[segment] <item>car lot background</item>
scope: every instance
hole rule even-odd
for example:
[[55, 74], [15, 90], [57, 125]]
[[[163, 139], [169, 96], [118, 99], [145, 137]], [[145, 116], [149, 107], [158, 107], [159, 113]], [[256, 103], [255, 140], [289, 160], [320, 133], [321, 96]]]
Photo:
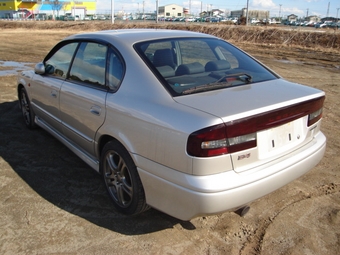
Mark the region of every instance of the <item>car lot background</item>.
[[[215, 25], [195, 28], [223, 37], [228, 36], [231, 41], [257, 58], [288, 80], [316, 87], [326, 92], [326, 98], [322, 128], [328, 139], [326, 154], [320, 164], [304, 176], [275, 192], [252, 203], [249, 213], [243, 218], [232, 212], [194, 219], [189, 222], [180, 221], [153, 209], [137, 217], [126, 217], [115, 213], [107, 194], [100, 176], [91, 169], [58, 141], [41, 129], [30, 131], [25, 128], [18, 105], [16, 90], [16, 77], [9, 72], [0, 77], [0, 254], [7, 254], [276, 254], [340, 254], [340, 131], [339, 127], [340, 115], [339, 107], [340, 75], [339, 31], [323, 31], [328, 36], [320, 37], [312, 31], [302, 35], [294, 31], [283, 32], [278, 28], [264, 28], [254, 31], [239, 30], [232, 33], [221, 26]], [[94, 29], [103, 29], [103, 25], [91, 27], [83, 23], [62, 24], [57, 22], [47, 22], [43, 25], [29, 25], [25, 27], [19, 22], [0, 22], [0, 71], [19, 70], [14, 66], [10, 67], [3, 65], [4, 61], [16, 61], [32, 67], [43, 58], [52, 46], [67, 35]], [[267, 39], [264, 35], [267, 30]]]

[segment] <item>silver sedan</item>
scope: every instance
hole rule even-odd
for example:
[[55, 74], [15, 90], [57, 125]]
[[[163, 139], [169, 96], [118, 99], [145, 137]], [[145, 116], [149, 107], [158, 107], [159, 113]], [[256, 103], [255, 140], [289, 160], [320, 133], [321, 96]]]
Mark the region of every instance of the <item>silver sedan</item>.
[[25, 122], [28, 128], [40, 127], [51, 133], [90, 166], [101, 174], [116, 211], [129, 215], [141, 213], [151, 207], [183, 220], [189, 220], [196, 217], [247, 208], [249, 203], [279, 188], [306, 173], [322, 159], [326, 145], [326, 138], [320, 130], [325, 93], [317, 89], [288, 82], [250, 56], [226, 41], [210, 35], [185, 31], [134, 29], [99, 32], [73, 35], [59, 42], [32, 71], [23, 71], [18, 78], [18, 97]]

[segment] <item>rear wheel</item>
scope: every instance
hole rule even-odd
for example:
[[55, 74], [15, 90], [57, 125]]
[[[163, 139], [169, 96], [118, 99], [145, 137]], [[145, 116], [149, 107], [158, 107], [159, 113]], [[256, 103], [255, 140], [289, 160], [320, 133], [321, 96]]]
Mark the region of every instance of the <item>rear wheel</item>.
[[29, 99], [26, 91], [25, 88], [21, 88], [19, 94], [20, 106], [25, 123], [26, 126], [31, 129], [36, 128], [36, 125], [34, 121], [35, 115], [31, 107]]
[[146, 201], [143, 187], [135, 165], [130, 155], [122, 145], [116, 141], [110, 141], [103, 148], [101, 159], [101, 170], [108, 193], [116, 209], [123, 214], [130, 215], [138, 214], [148, 209], [149, 207], [146, 203]]

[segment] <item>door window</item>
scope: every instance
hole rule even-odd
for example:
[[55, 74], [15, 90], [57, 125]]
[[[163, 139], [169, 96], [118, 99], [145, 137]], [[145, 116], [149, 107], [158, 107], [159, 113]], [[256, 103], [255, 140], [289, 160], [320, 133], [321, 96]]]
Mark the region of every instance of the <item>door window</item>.
[[55, 52], [49, 59], [45, 61], [45, 70], [46, 74], [54, 76], [61, 78], [66, 78], [67, 73], [69, 69], [70, 63], [74, 54], [76, 48], [78, 44], [77, 42], [73, 42], [65, 45]]
[[92, 42], [82, 42], [77, 52], [71, 68], [70, 73], [69, 79], [75, 81], [84, 82], [88, 84], [95, 85], [105, 86], [105, 70], [106, 64], [107, 46], [100, 44]]

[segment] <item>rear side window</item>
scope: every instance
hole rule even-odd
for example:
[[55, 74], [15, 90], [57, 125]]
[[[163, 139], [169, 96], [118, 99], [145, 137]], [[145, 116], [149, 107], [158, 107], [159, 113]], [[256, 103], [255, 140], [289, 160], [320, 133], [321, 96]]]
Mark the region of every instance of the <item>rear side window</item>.
[[65, 45], [56, 51], [49, 59], [45, 61], [45, 66], [46, 74], [62, 78], [66, 78], [67, 73], [69, 69], [70, 63], [73, 56], [76, 48], [78, 44], [77, 42], [73, 42]]
[[85, 82], [89, 84], [96, 85], [105, 86], [105, 73], [107, 50], [107, 46], [100, 44], [92, 42], [82, 42], [77, 52], [71, 68], [70, 73], [69, 79], [76, 81]]
[[108, 73], [108, 85], [110, 89], [110, 90], [115, 91], [118, 89], [123, 77], [124, 71], [124, 67], [123, 62], [117, 53], [115, 52], [111, 49], [110, 52], [109, 56]]

